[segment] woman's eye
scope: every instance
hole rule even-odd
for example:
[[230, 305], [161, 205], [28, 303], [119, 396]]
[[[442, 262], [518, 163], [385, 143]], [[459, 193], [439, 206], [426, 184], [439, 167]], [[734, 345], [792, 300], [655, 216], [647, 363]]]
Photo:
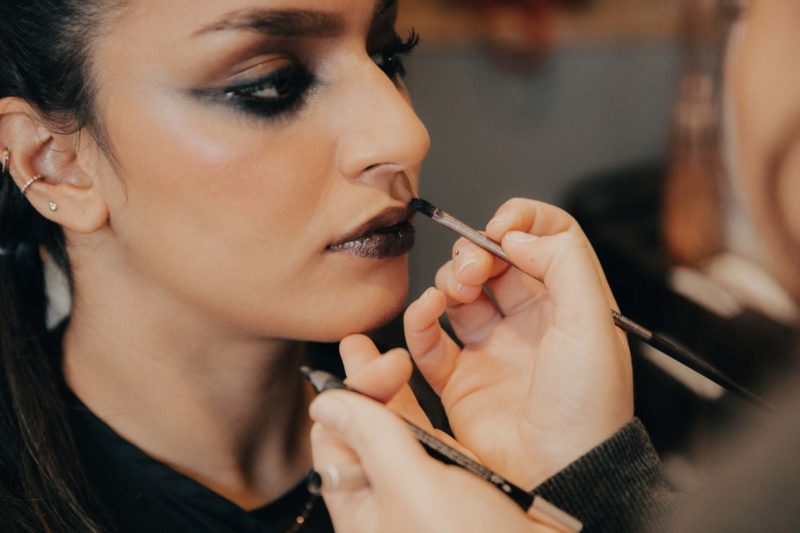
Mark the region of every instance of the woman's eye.
[[308, 92], [314, 83], [314, 77], [306, 68], [300, 65], [291, 65], [259, 80], [223, 89], [225, 99], [245, 111], [270, 117], [295, 110], [302, 104]]
[[398, 36], [391, 42], [385, 46], [379, 51], [372, 54], [371, 57], [378, 67], [385, 72], [388, 77], [394, 80], [404, 77], [406, 72], [402, 57], [410, 55], [413, 51], [421, 42], [420, 36], [412, 29], [407, 39], [403, 40]]

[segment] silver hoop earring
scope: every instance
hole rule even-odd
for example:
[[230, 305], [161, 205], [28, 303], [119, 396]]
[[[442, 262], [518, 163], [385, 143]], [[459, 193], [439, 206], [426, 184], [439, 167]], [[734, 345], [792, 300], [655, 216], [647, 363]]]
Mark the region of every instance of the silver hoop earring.
[[5, 149], [3, 152], [2, 162], [0, 163], [1, 167], [1, 171], [0, 173], [4, 174], [7, 172], [9, 165], [10, 153], [8, 149]]
[[29, 188], [36, 182], [42, 179], [44, 177], [40, 175], [36, 175], [28, 180], [23, 186], [21, 190], [22, 195], [25, 196]]
[[48, 207], [51, 212], [55, 212], [58, 210], [58, 206], [55, 202], [51, 201], [48, 203]]

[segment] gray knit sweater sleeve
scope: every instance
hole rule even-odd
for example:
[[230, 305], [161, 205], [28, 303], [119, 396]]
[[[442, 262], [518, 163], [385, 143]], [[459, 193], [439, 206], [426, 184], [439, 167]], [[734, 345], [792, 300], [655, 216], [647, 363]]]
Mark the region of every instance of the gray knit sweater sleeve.
[[584, 522], [584, 532], [623, 532], [650, 530], [667, 515], [674, 505], [676, 497], [664, 480], [660, 462], [644, 427], [638, 419], [634, 419], [609, 439], [579, 459], [532, 491]]

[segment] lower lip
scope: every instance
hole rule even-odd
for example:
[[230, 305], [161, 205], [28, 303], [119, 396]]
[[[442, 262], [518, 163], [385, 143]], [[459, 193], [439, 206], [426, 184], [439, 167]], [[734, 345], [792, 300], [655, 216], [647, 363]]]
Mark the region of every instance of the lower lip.
[[382, 259], [400, 257], [410, 252], [414, 245], [415, 239], [415, 230], [412, 224], [407, 221], [399, 224], [364, 235], [354, 240], [329, 246], [327, 252], [339, 253], [372, 259]]

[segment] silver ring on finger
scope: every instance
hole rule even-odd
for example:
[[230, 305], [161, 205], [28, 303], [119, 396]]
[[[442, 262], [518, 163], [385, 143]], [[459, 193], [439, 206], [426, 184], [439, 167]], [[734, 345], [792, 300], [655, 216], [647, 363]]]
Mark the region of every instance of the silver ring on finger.
[[369, 482], [363, 469], [360, 465], [355, 464], [341, 465], [336, 465], [330, 464], [317, 469], [312, 469], [308, 477], [307, 482], [308, 490], [313, 494], [320, 494], [324, 491], [351, 490], [355, 490], [369, 486]]

